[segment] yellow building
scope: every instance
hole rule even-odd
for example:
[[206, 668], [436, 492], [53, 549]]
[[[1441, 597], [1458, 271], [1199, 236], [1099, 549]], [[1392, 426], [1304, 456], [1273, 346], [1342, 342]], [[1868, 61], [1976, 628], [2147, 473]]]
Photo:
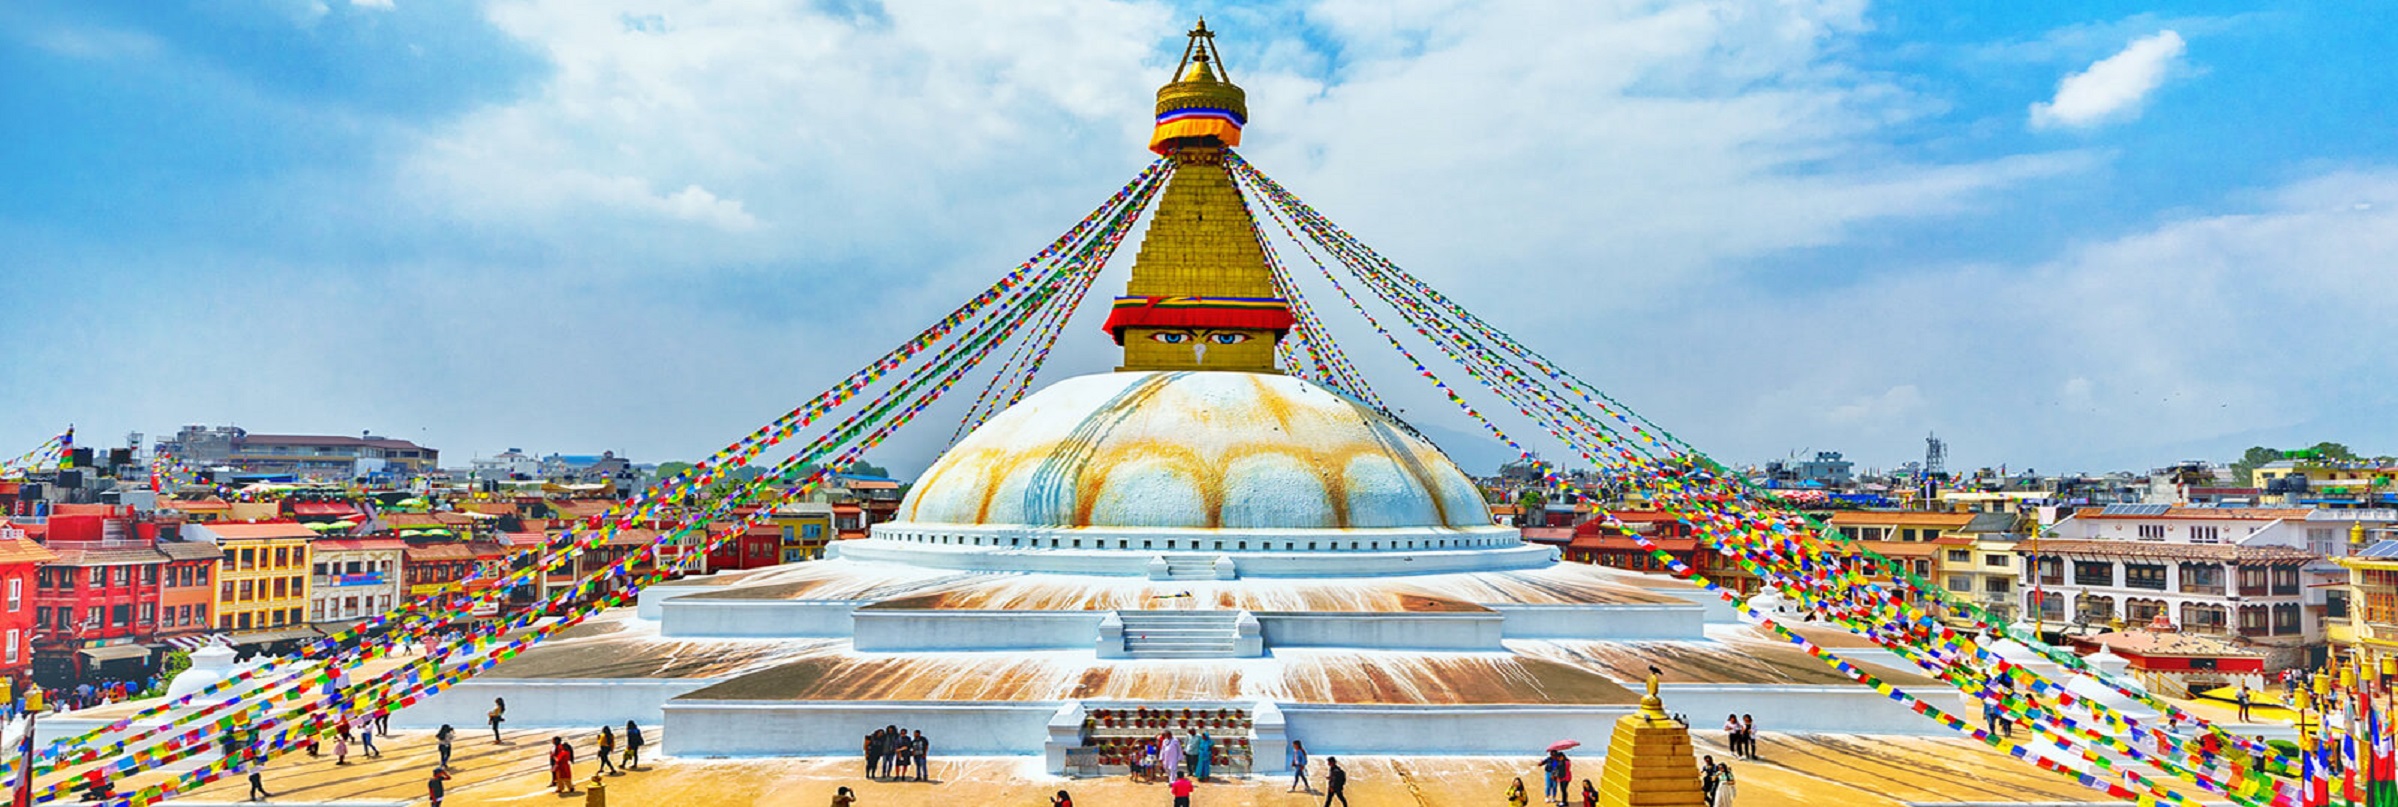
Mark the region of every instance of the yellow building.
[[824, 503], [801, 502], [778, 506], [768, 520], [779, 532], [778, 560], [784, 564], [821, 558], [825, 545], [835, 533], [833, 522], [834, 510], [832, 505]]
[[316, 534], [297, 523], [221, 523], [187, 526], [188, 538], [216, 544], [224, 554], [219, 567], [218, 629], [228, 634], [234, 645], [259, 645], [312, 637], [318, 634], [308, 627], [307, 611], [311, 595], [312, 542]]
[[2398, 658], [2398, 540], [2367, 541], [2372, 535], [2361, 522], [2353, 522], [2349, 532], [2352, 555], [2334, 559], [2348, 571], [2345, 613], [2326, 616], [2326, 640], [2337, 653], [2361, 654], [2378, 666], [2385, 660]]
[[2330, 488], [2387, 488], [2398, 475], [2398, 467], [2386, 467], [2370, 462], [2349, 462], [2320, 459], [2286, 459], [2266, 463], [2251, 470], [2251, 486], [2261, 489], [2268, 488], [2276, 480], [2288, 477], [2304, 477], [2309, 490]]

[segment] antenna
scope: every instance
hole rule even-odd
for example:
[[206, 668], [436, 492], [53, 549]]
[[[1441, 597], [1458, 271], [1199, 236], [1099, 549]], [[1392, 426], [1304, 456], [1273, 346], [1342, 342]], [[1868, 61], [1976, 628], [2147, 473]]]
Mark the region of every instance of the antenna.
[[1938, 476], [1945, 472], [1945, 463], [1948, 453], [1946, 443], [1936, 436], [1936, 432], [1927, 435], [1927, 450], [1924, 465], [1924, 472], [1927, 477]]

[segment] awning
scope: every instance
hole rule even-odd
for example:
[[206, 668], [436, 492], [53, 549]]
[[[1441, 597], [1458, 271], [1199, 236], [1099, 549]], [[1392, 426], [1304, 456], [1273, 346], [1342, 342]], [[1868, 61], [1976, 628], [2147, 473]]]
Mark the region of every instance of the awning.
[[81, 649], [80, 653], [95, 661], [103, 662], [130, 659], [146, 659], [151, 651], [145, 645], [115, 645]]
[[278, 642], [298, 640], [310, 640], [321, 638], [321, 634], [312, 628], [301, 628], [231, 635], [228, 641], [237, 646], [270, 644]]
[[162, 640], [164, 644], [177, 650], [190, 651], [198, 650], [206, 645], [214, 638], [214, 634], [203, 633], [196, 634], [167, 637]]

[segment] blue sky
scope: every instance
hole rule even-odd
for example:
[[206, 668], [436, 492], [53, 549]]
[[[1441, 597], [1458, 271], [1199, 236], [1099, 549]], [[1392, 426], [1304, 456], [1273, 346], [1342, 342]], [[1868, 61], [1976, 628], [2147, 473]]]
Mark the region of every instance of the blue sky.
[[[2374, 3], [1589, 3], [938, 4], [516, 0], [483, 2], [8, 3], [0, 21], [0, 262], [15, 315], [0, 318], [0, 446], [31, 445], [69, 421], [103, 438], [206, 421], [269, 431], [380, 432], [434, 443], [455, 459], [513, 448], [675, 459], [701, 454], [819, 390], [1062, 230], [1140, 165], [1148, 100], [1193, 13], [1208, 13], [1252, 102], [1249, 157], [1395, 258], [1721, 458], [1744, 462], [1827, 448], [1879, 467], [1910, 460], [1937, 430], [1960, 464], [2095, 470], [2235, 455], [2248, 444], [2342, 440], [2367, 451], [2398, 452], [2384, 302], [2398, 294], [2398, 113], [2385, 50], [2398, 11]], [[1107, 344], [1077, 323], [1052, 374], [1108, 368]], [[939, 449], [946, 426], [894, 445], [883, 458], [906, 469]]]

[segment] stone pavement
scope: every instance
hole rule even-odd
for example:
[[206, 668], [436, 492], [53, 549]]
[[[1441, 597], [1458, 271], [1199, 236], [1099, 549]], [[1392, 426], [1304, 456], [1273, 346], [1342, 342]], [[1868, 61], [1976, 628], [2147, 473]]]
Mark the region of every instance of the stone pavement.
[[[1171, 804], [1165, 788], [1116, 777], [1074, 780], [1047, 776], [1033, 758], [936, 759], [930, 782], [869, 782], [858, 777], [862, 763], [854, 759], [659, 760], [629, 774], [606, 777], [608, 807], [801, 807], [827, 805], [836, 786], [849, 786], [859, 794], [859, 806], [1045, 805], [1056, 790], [1067, 789], [1082, 807]], [[1741, 807], [1897, 807], [1908, 804], [2016, 804], [2109, 803], [2104, 795], [1955, 738], [1766, 734], [1761, 742], [1762, 761], [1736, 763]], [[1478, 757], [1343, 757], [1351, 776], [1350, 801], [1360, 807], [1502, 804], [1507, 783], [1520, 774], [1537, 793], [1536, 757], [1529, 752], [1521, 759]], [[350, 803], [425, 804], [424, 782], [435, 756], [429, 734], [404, 733], [385, 744], [386, 756], [336, 767], [331, 758], [286, 757], [266, 768], [272, 804]], [[549, 793], [543, 759], [550, 731], [512, 732], [509, 744], [494, 746], [487, 735], [462, 730], [447, 804], [457, 807], [584, 804], [583, 794], [561, 797]], [[1194, 805], [1316, 805], [1323, 796], [1287, 792], [1287, 777], [1259, 777], [1202, 784]], [[241, 801], [247, 786], [238, 778], [222, 781], [182, 802], [226, 804]], [[568, 736], [583, 753], [576, 770], [585, 783], [592, 772], [590, 734]], [[1699, 752], [1725, 758], [1719, 732], [1699, 732]], [[1576, 757], [1576, 778], [1597, 778], [1600, 756]], [[1314, 784], [1322, 786], [1320, 756]]]

